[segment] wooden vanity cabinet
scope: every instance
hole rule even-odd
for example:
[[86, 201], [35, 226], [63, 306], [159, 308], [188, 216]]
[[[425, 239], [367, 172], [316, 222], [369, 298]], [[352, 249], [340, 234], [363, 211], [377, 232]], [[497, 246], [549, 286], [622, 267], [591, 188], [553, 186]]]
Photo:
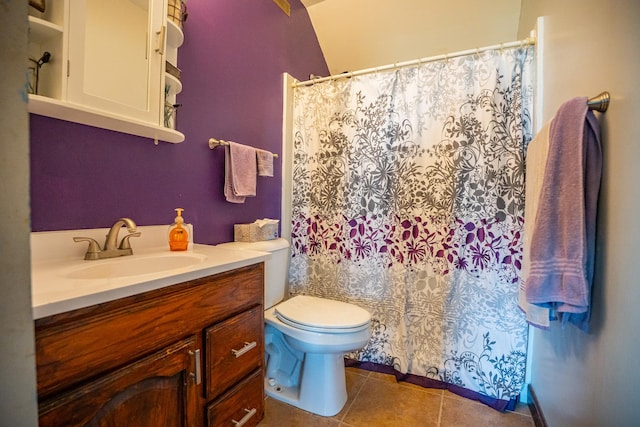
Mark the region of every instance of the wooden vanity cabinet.
[[263, 289], [263, 263], [250, 266], [97, 305], [35, 320], [40, 426], [101, 426], [124, 425], [147, 426], [202, 426], [235, 425], [232, 421], [243, 422], [245, 427], [256, 426], [264, 414], [263, 369], [264, 346]]

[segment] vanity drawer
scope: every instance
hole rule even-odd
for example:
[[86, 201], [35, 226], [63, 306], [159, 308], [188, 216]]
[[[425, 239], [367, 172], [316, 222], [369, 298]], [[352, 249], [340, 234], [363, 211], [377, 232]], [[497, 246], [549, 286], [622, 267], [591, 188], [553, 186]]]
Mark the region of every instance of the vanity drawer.
[[262, 369], [259, 369], [215, 402], [209, 405], [207, 409], [207, 422], [208, 427], [241, 425], [244, 427], [255, 427], [264, 416], [264, 388]]
[[264, 331], [263, 309], [261, 304], [249, 310], [210, 327], [205, 330], [206, 372], [206, 398], [212, 398], [220, 394], [238, 381], [257, 368], [262, 366], [264, 355], [263, 335]]

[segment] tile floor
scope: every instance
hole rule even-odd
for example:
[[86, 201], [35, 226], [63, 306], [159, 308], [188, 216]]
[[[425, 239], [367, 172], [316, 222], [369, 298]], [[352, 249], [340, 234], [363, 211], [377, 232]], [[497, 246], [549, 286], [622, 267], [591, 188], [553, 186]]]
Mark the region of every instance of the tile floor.
[[500, 413], [480, 403], [460, 397], [446, 390], [428, 389], [408, 383], [397, 383], [394, 376], [372, 372], [354, 368], [347, 368], [346, 378], [349, 398], [343, 410], [334, 417], [323, 417], [312, 414], [270, 398], [266, 399], [265, 416], [257, 427], [414, 427], [424, 426], [445, 427], [534, 427], [528, 407], [523, 404], [518, 406], [515, 412]]

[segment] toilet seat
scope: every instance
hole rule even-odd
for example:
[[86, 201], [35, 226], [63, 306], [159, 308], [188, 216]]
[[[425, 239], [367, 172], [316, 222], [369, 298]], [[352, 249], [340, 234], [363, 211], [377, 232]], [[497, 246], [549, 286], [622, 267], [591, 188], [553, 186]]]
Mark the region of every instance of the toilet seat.
[[303, 330], [314, 332], [340, 334], [358, 332], [368, 327], [371, 319], [369, 312], [355, 305], [338, 301], [304, 295], [294, 297], [279, 304], [275, 307], [274, 314], [281, 321], [289, 326]]

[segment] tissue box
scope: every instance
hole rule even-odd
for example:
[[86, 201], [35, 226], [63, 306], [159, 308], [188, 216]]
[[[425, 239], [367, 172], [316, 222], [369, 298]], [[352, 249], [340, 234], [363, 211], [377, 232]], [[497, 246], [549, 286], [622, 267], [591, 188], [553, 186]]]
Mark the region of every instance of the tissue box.
[[252, 242], [270, 240], [278, 238], [278, 224], [266, 224], [261, 227], [255, 223], [251, 223], [247, 224], [234, 224], [234, 240], [238, 242]]

